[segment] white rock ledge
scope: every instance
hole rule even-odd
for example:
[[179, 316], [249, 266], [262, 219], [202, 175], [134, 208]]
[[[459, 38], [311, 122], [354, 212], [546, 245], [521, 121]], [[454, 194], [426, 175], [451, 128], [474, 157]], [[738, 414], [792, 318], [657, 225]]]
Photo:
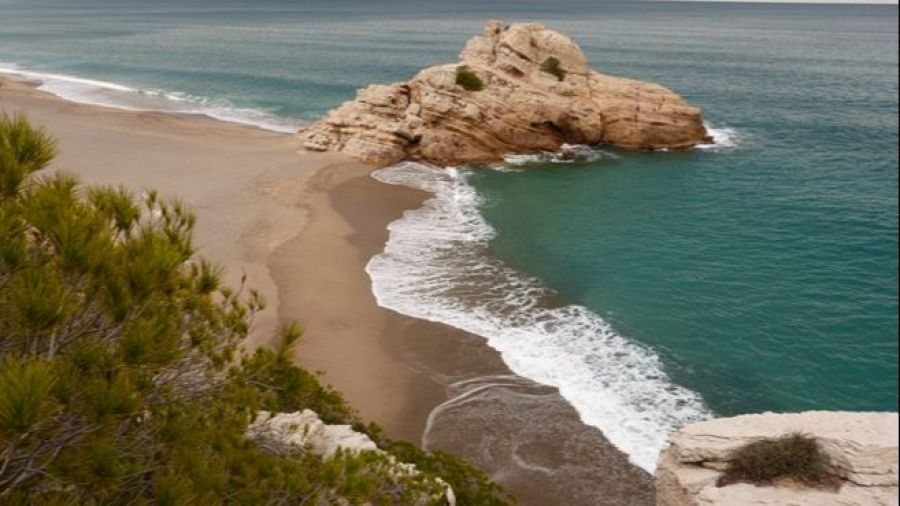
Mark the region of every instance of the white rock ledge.
[[[247, 437], [275, 447], [286, 447], [309, 448], [314, 454], [323, 458], [331, 457], [339, 449], [352, 452], [373, 452], [388, 456], [391, 468], [390, 475], [397, 477], [414, 477], [419, 474], [414, 465], [396, 461], [393, 456], [379, 449], [367, 434], [354, 431], [350, 425], [333, 425], [325, 424], [314, 411], [308, 409], [301, 412], [281, 413], [258, 412], [257, 419], [247, 428]], [[452, 486], [437, 478], [436, 488], [444, 491], [440, 493], [446, 506], [456, 506], [456, 501]], [[433, 504], [434, 497], [422, 497], [422, 503]]]
[[[731, 506], [764, 505], [819, 506], [895, 506], [899, 504], [898, 495], [898, 413], [810, 412], [783, 414], [767, 413], [716, 419], [689, 425], [674, 435], [668, 448], [662, 452], [656, 472], [657, 506]], [[737, 449], [752, 442], [798, 432], [814, 437], [831, 461], [832, 472], [845, 481], [839, 492], [739, 484], [719, 487], [715, 484], [723, 470], [727, 469], [730, 455]]]

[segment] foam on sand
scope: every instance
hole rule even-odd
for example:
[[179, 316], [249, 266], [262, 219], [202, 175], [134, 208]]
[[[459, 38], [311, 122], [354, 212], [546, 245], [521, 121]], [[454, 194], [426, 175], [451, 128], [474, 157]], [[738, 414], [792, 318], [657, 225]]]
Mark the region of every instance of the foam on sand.
[[28, 69], [15, 64], [0, 62], [0, 73], [40, 82], [38, 89], [51, 93], [61, 98], [75, 102], [136, 111], [155, 111], [180, 114], [198, 114], [207, 116], [218, 120], [255, 126], [263, 129], [285, 133], [296, 133], [304, 123], [288, 118], [284, 118], [256, 109], [238, 107], [226, 100], [193, 95], [187, 93], [158, 90], [144, 90], [106, 81]]
[[367, 267], [379, 305], [413, 317], [445, 323], [486, 338], [489, 345], [499, 351], [513, 372], [536, 382], [558, 388], [562, 396], [576, 408], [584, 423], [600, 428], [611, 442], [630, 457], [633, 463], [651, 472], [669, 434], [684, 425], [710, 416], [698, 394], [673, 383], [664, 371], [659, 357], [651, 350], [616, 333], [603, 319], [581, 305], [550, 306], [543, 303], [551, 292], [536, 279], [518, 272], [488, 254], [487, 247], [495, 232], [479, 213], [479, 197], [467, 180], [468, 170], [453, 168], [446, 169], [406, 162], [374, 172], [374, 177], [382, 182], [409, 186], [431, 192], [435, 196], [389, 225], [390, 236], [384, 252], [372, 258]]

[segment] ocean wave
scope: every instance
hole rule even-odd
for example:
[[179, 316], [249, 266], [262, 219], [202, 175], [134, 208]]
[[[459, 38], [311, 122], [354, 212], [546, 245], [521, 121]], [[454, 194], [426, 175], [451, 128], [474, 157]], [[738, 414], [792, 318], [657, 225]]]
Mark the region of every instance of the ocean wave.
[[238, 107], [226, 100], [169, 91], [148, 89], [138, 89], [111, 82], [68, 75], [27, 69], [15, 64], [0, 62], [0, 73], [40, 82], [38, 89], [51, 93], [61, 98], [75, 102], [135, 111], [153, 111], [182, 114], [199, 114], [218, 120], [254, 126], [267, 130], [285, 133], [295, 133], [305, 124], [301, 121], [277, 116], [262, 110]]
[[546, 151], [530, 154], [511, 154], [504, 157], [504, 161], [507, 166], [517, 167], [537, 163], [561, 163], [592, 162], [600, 160], [604, 158], [618, 158], [614, 154], [596, 147], [586, 145], [570, 144], [563, 144], [557, 152]]
[[[620, 158], [614, 153], [606, 150], [599, 146], [594, 146], [575, 144], [563, 144], [558, 151], [544, 151], [536, 153], [522, 154], [509, 154], [504, 157], [504, 164], [492, 168], [502, 171], [516, 171], [525, 166], [535, 164], [565, 164], [585, 162], [595, 162], [605, 159], [615, 159]], [[719, 150], [737, 147], [740, 139], [738, 132], [735, 128], [706, 126], [708, 134], [713, 138], [714, 143], [696, 145], [696, 149], [711, 150]], [[656, 151], [663, 152], [671, 151], [667, 148], [661, 148]]]
[[733, 148], [739, 146], [739, 135], [736, 129], [725, 127], [713, 127], [709, 125], [706, 125], [708, 134], [712, 137], [715, 142], [712, 144], [702, 144], [695, 147], [698, 149], [720, 149]]
[[619, 335], [606, 321], [583, 306], [573, 305], [550, 307], [544, 303], [551, 292], [536, 279], [512, 269], [487, 253], [488, 244], [495, 232], [479, 213], [480, 198], [467, 180], [469, 171], [458, 168], [439, 168], [408, 162], [376, 171], [373, 176], [382, 182], [409, 186], [434, 193], [434, 197], [389, 225], [390, 236], [383, 253], [372, 258], [366, 267], [379, 305], [413, 317], [445, 323], [486, 338], [488, 344], [499, 352], [514, 373], [540, 383], [557, 387], [563, 397], [575, 407], [584, 423], [598, 428], [637, 465], [651, 473], [670, 433], [686, 424], [710, 416], [699, 395], [670, 381], [658, 356], [652, 350]]

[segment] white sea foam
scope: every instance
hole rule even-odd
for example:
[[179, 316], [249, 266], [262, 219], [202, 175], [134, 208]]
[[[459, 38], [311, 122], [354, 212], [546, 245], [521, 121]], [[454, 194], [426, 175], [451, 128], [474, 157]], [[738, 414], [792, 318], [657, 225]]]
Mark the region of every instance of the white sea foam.
[[559, 163], [592, 162], [605, 158], [617, 158], [617, 156], [611, 153], [595, 147], [585, 145], [563, 144], [558, 152], [546, 151], [530, 154], [511, 154], [504, 157], [504, 162], [509, 166], [517, 167], [535, 163]]
[[303, 123], [292, 119], [279, 117], [261, 110], [237, 107], [226, 100], [192, 95], [181, 92], [171, 92], [160, 90], [142, 90], [111, 82], [55, 73], [27, 69], [15, 64], [0, 62], [0, 74], [7, 74], [39, 82], [38, 88], [70, 101], [94, 105], [137, 111], [155, 111], [186, 114], [198, 114], [225, 121], [255, 126], [268, 130], [287, 133], [297, 132]]
[[702, 144], [695, 147], [699, 149], [720, 149], [737, 147], [739, 143], [739, 135], [736, 129], [725, 127], [713, 127], [709, 125], [706, 125], [708, 134], [712, 137], [715, 142], [712, 144]]
[[390, 236], [384, 252], [372, 258], [366, 268], [373, 282], [373, 290], [380, 305], [414, 317], [446, 323], [486, 338], [489, 345], [498, 350], [513, 372], [543, 384], [554, 386], [579, 412], [583, 422], [601, 429], [613, 444], [626, 453], [635, 464], [651, 472], [669, 434], [685, 424], [710, 416], [698, 394], [671, 382], [655, 352], [617, 334], [602, 318], [580, 305], [549, 307], [543, 303], [549, 292], [538, 280], [515, 271], [487, 253], [487, 245], [495, 232], [478, 212], [479, 197], [467, 181], [468, 170], [455, 168], [445, 169], [407, 162], [377, 171], [373, 176], [383, 182], [410, 186], [432, 192], [434, 197], [389, 225]]

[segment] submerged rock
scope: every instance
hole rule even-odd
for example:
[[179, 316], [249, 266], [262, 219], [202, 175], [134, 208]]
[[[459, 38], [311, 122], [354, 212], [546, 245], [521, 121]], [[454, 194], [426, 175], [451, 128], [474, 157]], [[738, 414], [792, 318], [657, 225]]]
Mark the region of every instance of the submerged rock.
[[[689, 425], [674, 435], [670, 445], [661, 455], [656, 474], [658, 506], [725, 506], [772, 505], [821, 506], [835, 505], [850, 506], [893, 506], [898, 504], [898, 413], [861, 413], [820, 411], [789, 414], [768, 413], [716, 419]], [[830, 462], [830, 473], [840, 478], [842, 485], [837, 491], [781, 486], [758, 486], [742, 483], [718, 487], [717, 483], [724, 470], [728, 469], [730, 457], [734, 451], [752, 442], [779, 437], [794, 433], [801, 433], [815, 439]]]
[[[570, 39], [537, 23], [506, 25], [493, 20], [486, 25], [484, 35], [471, 38], [460, 55], [461, 63], [425, 68], [411, 82], [388, 85], [372, 85], [359, 91], [355, 100], [345, 103], [299, 135], [306, 149], [343, 151], [372, 164], [389, 164], [408, 158], [443, 164], [501, 161], [505, 154], [556, 150], [563, 144], [608, 144], [631, 149], [683, 149], [711, 141], [702, 122], [700, 110], [660, 85], [604, 75], [589, 69], [583, 51]], [[466, 73], [466, 79], [458, 79], [459, 73]]]

